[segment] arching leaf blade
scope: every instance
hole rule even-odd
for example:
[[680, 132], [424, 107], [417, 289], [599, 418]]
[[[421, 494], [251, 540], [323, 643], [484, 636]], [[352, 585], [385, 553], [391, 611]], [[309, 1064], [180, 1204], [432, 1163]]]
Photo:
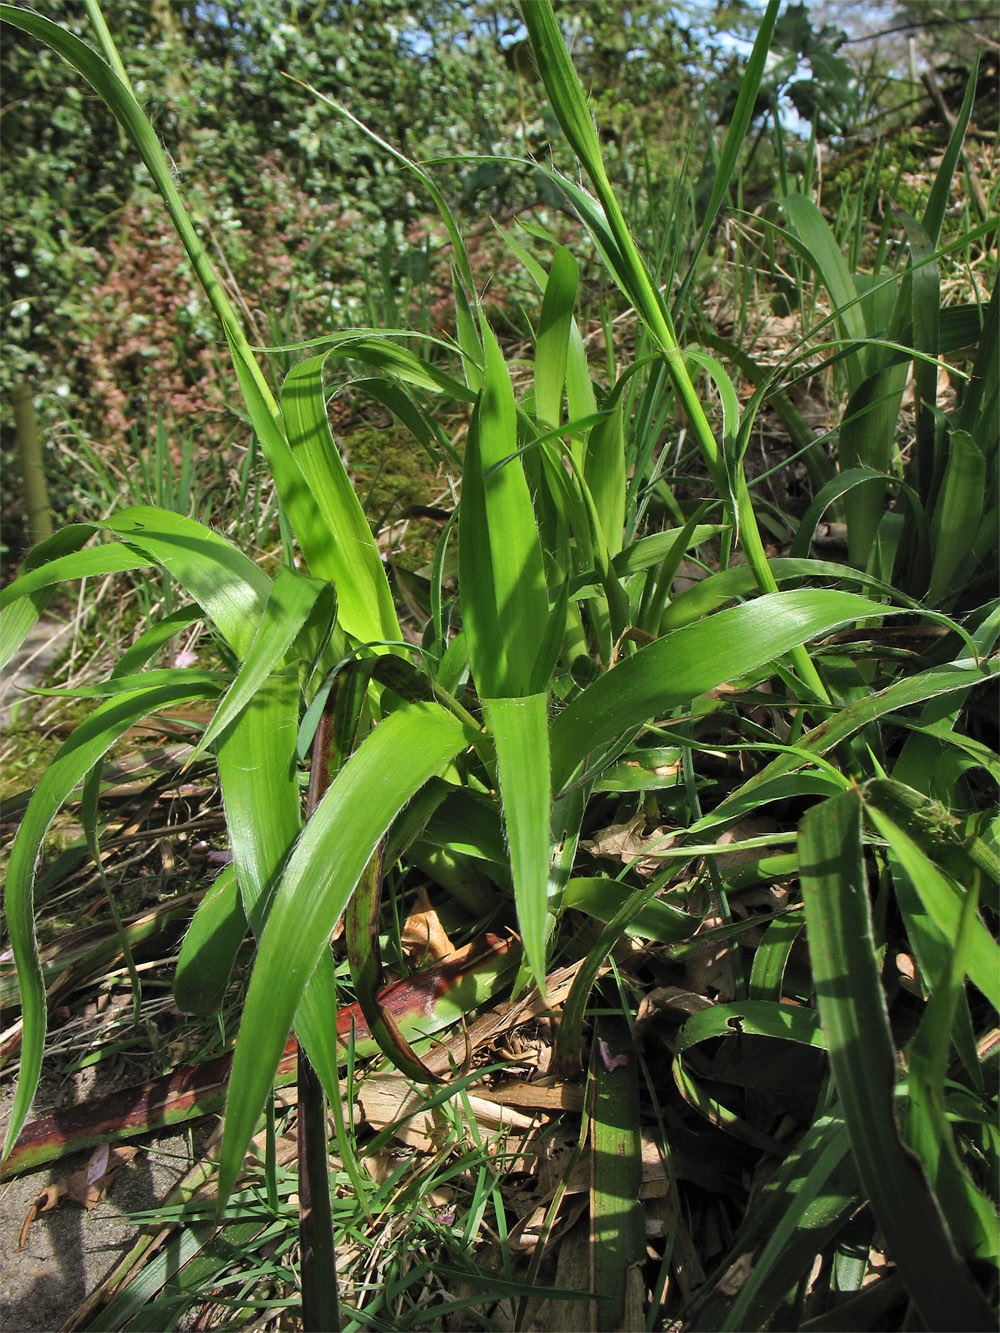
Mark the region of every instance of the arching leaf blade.
[[496, 746], [498, 776], [510, 857], [519, 927], [524, 945], [527, 962], [536, 985], [544, 995], [548, 912], [547, 892], [551, 838], [550, 827], [551, 805], [548, 753], [548, 699], [544, 692], [523, 697], [486, 700], [485, 708]]
[[375, 540], [334, 441], [327, 417], [322, 371], [328, 353], [306, 359], [290, 371], [283, 384], [281, 399], [290, 448], [327, 529], [325, 562], [330, 570], [311, 567], [314, 573], [331, 578], [337, 589], [339, 623], [345, 631], [362, 641], [399, 640], [401, 634], [385, 572]]
[[273, 673], [255, 693], [233, 724], [221, 735], [217, 747], [217, 762], [230, 841], [245, 912], [259, 940], [277, 880], [301, 827], [300, 795], [297, 780], [297, 738], [299, 714], [299, 687], [294, 666]]
[[331, 623], [335, 612], [334, 590], [330, 584], [308, 578], [282, 566], [277, 573], [256, 634], [237, 676], [196, 747], [193, 757], [206, 750], [240, 713], [272, 672], [276, 670], [322, 598], [328, 602]]
[[136, 506], [123, 510], [101, 525], [155, 563], [170, 572], [212, 620], [238, 657], [243, 658], [248, 650], [271, 590], [271, 581], [263, 571], [224, 537], [198, 521], [167, 511], [148, 506]]
[[115, 697], [98, 706], [66, 741], [41, 777], [15, 836], [8, 865], [5, 906], [11, 946], [20, 986], [23, 1022], [21, 1062], [3, 1153], [6, 1157], [18, 1137], [37, 1089], [46, 1030], [46, 1000], [34, 926], [33, 897], [35, 867], [46, 831], [59, 808], [97, 762], [126, 730], [144, 717], [163, 708], [196, 698], [213, 697], [218, 691], [217, 679], [190, 672], [178, 672], [176, 681]]
[[892, 1107], [896, 1062], [876, 952], [862, 847], [860, 799], [851, 791], [810, 808], [800, 824], [800, 864], [814, 985], [832, 1068], [861, 1181], [879, 1225], [910, 1294], [928, 1327], [945, 1330], [988, 1329], [996, 1324], [990, 1308], [957, 1251], [919, 1160], [903, 1148]]
[[551, 742], [553, 792], [558, 792], [591, 750], [642, 725], [666, 711], [779, 657], [810, 639], [871, 614], [873, 604], [862, 596], [829, 590], [799, 591], [768, 594], [673, 632], [648, 645], [597, 680], [552, 721]]
[[377, 726], [345, 765], [324, 796], [297, 843], [274, 899], [249, 989], [233, 1064], [220, 1169], [220, 1198], [225, 1199], [232, 1188], [271, 1083], [302, 995], [326, 947], [332, 930], [376, 846], [398, 812], [431, 776], [469, 742], [465, 726], [446, 710], [430, 702], [408, 705]]

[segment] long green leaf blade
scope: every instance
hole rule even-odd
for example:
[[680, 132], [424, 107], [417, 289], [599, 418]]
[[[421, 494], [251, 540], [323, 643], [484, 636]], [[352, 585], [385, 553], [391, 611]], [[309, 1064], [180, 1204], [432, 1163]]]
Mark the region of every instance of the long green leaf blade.
[[212, 620], [238, 657], [245, 657], [271, 591], [271, 581], [263, 571], [226, 539], [203, 524], [189, 518], [148, 506], [135, 506], [122, 511], [102, 525], [109, 531], [172, 574]]
[[213, 697], [219, 689], [215, 678], [192, 672], [177, 672], [175, 681], [121, 695], [101, 704], [69, 737], [45, 771], [27, 807], [12, 846], [6, 881], [6, 910], [8, 930], [21, 993], [23, 1032], [20, 1070], [3, 1151], [5, 1157], [17, 1140], [37, 1089], [46, 1030], [46, 1000], [34, 926], [33, 896], [35, 867], [45, 834], [62, 803], [124, 731], [142, 718], [165, 707], [198, 698]]
[[988, 1330], [996, 1325], [988, 1305], [958, 1253], [919, 1161], [902, 1146], [892, 1109], [896, 1064], [875, 946], [862, 847], [860, 802], [854, 793], [847, 792], [810, 809], [800, 827], [800, 863], [814, 984], [833, 1071], [861, 1180], [892, 1256], [927, 1327], [944, 1330]]
[[335, 604], [331, 585], [305, 577], [282, 566], [278, 571], [253, 642], [235, 680], [196, 747], [195, 756], [211, 746], [224, 729], [232, 723], [280, 663], [323, 598], [328, 605], [329, 621], [333, 619]]
[[933, 561], [927, 600], [931, 606], [944, 604], [949, 595], [962, 591], [953, 587], [955, 574], [978, 534], [987, 492], [987, 476], [986, 461], [972, 436], [965, 431], [955, 430], [948, 441], [948, 455], [940, 491], [931, 516], [931, 541]]
[[302, 993], [327, 947], [330, 934], [378, 842], [399, 811], [423, 784], [469, 742], [465, 726], [446, 710], [434, 704], [411, 704], [388, 718], [373, 731], [334, 780], [295, 847], [273, 903], [250, 984], [233, 1065], [220, 1167], [220, 1198], [225, 1199], [231, 1191], [272, 1081]]
[[539, 989], [544, 993], [548, 910], [547, 889], [550, 854], [550, 797], [547, 696], [544, 692], [522, 698], [485, 700], [486, 712], [495, 740], [498, 772], [519, 925], [527, 960]]
[[481, 329], [485, 352], [485, 373], [481, 397], [470, 428], [460, 518], [460, 581], [463, 619], [474, 676], [481, 697], [496, 698], [529, 695], [539, 643], [548, 619], [548, 603], [541, 552], [528, 486], [517, 450], [517, 421], [510, 376], [495, 337], [483, 319]]
[[873, 603], [862, 597], [830, 590], [773, 593], [670, 633], [641, 650], [596, 681], [552, 721], [551, 736], [553, 792], [558, 792], [591, 750], [645, 724], [663, 712], [777, 658], [814, 637], [870, 615]]
[[277, 879], [301, 827], [300, 800], [296, 777], [299, 692], [295, 668], [275, 672], [255, 694], [233, 724], [222, 734], [217, 745], [217, 762], [231, 847], [246, 916], [259, 940]]
[[557, 246], [545, 290], [535, 351], [535, 403], [538, 420], [551, 427], [559, 426], [561, 419], [563, 391], [566, 381], [569, 339], [578, 281], [578, 269], [575, 259], [563, 246]]
[[326, 525], [325, 571], [312, 570], [332, 579], [337, 589], [339, 623], [345, 631], [363, 642], [400, 639], [401, 634], [385, 571], [373, 534], [352, 486], [328, 424], [322, 376], [326, 354], [310, 358], [293, 368], [285, 380], [281, 399], [291, 450]]

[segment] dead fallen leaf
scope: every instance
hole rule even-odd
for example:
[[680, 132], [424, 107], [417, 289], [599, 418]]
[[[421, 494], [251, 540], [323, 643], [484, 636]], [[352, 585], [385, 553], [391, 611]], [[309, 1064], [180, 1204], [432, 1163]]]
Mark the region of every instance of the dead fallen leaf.
[[584, 1089], [582, 1084], [560, 1081], [548, 1084], [511, 1080], [487, 1089], [477, 1090], [480, 1097], [498, 1104], [526, 1109], [544, 1110], [554, 1114], [560, 1111], [582, 1111], [584, 1103]]
[[55, 1208], [65, 1198], [89, 1211], [95, 1208], [106, 1196], [119, 1168], [132, 1160], [138, 1150], [135, 1146], [125, 1145], [112, 1148], [106, 1142], [95, 1148], [86, 1166], [62, 1179], [52, 1183], [42, 1190], [28, 1210], [19, 1238], [19, 1250], [26, 1245], [31, 1226], [37, 1215]]
[[596, 857], [617, 857], [627, 863], [639, 858], [653, 858], [670, 848], [678, 836], [678, 832], [671, 833], [662, 828], [657, 828], [646, 834], [642, 832], [645, 822], [644, 816], [639, 817], [625, 823], [609, 826], [599, 831], [594, 839], [581, 841], [581, 846]]
[[642, 1028], [660, 1018], [671, 1017], [674, 1024], [684, 1020], [677, 1015], [689, 1016], [711, 1006], [711, 1002], [702, 995], [676, 986], [655, 987], [642, 998], [637, 1012], [634, 1030], [637, 1037], [642, 1036]]
[[421, 886], [417, 894], [416, 905], [405, 921], [401, 938], [402, 947], [407, 956], [416, 963], [441, 959], [454, 953], [454, 946], [441, 923], [436, 910], [432, 907], [425, 888]]
[[[367, 1123], [378, 1132], [392, 1124], [395, 1138], [420, 1151], [429, 1151], [446, 1138], [451, 1131], [451, 1118], [443, 1113], [441, 1108], [423, 1110], [426, 1098], [422, 1091], [415, 1091], [403, 1075], [392, 1073], [367, 1075], [361, 1083], [358, 1096]], [[464, 1119], [469, 1111], [475, 1120], [478, 1133], [485, 1139], [491, 1139], [503, 1132], [513, 1130], [526, 1134], [534, 1125], [536, 1120], [508, 1106], [468, 1093], [456, 1106]]]

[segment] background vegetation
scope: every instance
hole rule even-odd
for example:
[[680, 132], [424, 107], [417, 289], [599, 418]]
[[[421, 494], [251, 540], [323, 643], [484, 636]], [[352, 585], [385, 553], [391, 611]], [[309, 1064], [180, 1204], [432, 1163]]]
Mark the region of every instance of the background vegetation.
[[[421, 158], [507, 153], [567, 167], [569, 161], [538, 82], [514, 4], [408, 4], [403, 0], [350, 4], [114, 3], [106, 11], [131, 77], [189, 201], [242, 299], [254, 341], [278, 344], [387, 316], [429, 328], [439, 324], [448, 293], [443, 231], [397, 163], [333, 118], [294, 79], [336, 97], [390, 143]], [[175, 459], [196, 433], [200, 490], [217, 494], [226, 473], [213, 446], [229, 442], [239, 457], [247, 442], [229, 395], [212, 312], [119, 127], [90, 89], [67, 81], [55, 54], [11, 41], [3, 49], [4, 252], [0, 271], [4, 332], [2, 435], [5, 570], [26, 548], [23, 507], [17, 494], [11, 389], [26, 384], [37, 403], [55, 512], [67, 520], [89, 514], [106, 500], [104, 480], [82, 464], [79, 435], [108, 468], [148, 446], [162, 417]], [[752, 7], [601, 3], [565, 10], [581, 74], [593, 102], [611, 175], [642, 204], [648, 242], [655, 243], [656, 213], [690, 150], [686, 182], [695, 210], [704, 205], [713, 175], [712, 138], [728, 122], [739, 88], [741, 48], [731, 38], [752, 36], [759, 12]], [[925, 144], [917, 120], [934, 118], [922, 90], [865, 56], [860, 77], [837, 22], [813, 25], [804, 6], [791, 6], [779, 19], [773, 50], [781, 58], [768, 72], [740, 183], [752, 203], [773, 181], [774, 151], [763, 120], [766, 103], [780, 92], [785, 110], [815, 121], [819, 143], [848, 158], [831, 185], [852, 184], [861, 172], [861, 141], [888, 146], [881, 184], [920, 165]], [[555, 202], [541, 175], [495, 158], [442, 167], [443, 184], [464, 227], [485, 295], [516, 326], [517, 279], [492, 228], [527, 206]], [[958, 66], [990, 20], [984, 9], [976, 27], [922, 17], [914, 37], [947, 52], [946, 87], [961, 81]], [[89, 27], [83, 7], [40, 3], [37, 9], [85, 35]], [[976, 128], [989, 130], [989, 87], [984, 83]], [[886, 13], [887, 28], [909, 19], [903, 8]]]

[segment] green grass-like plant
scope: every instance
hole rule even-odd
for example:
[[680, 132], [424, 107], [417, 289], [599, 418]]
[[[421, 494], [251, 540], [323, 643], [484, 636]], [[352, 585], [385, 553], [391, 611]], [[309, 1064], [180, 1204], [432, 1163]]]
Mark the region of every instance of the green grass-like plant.
[[[550, 172], [643, 327], [640, 355], [607, 386], [591, 367], [580, 332], [578, 262], [540, 230], [511, 244], [540, 293], [527, 378], [507, 357], [479, 302], [462, 236], [430, 171], [383, 144], [431, 195], [454, 246], [455, 336], [436, 342], [398, 328], [352, 330], [303, 347], [275, 396], [220, 284], [94, 0], [87, 0], [102, 55], [30, 10], [1, 6], [0, 19], [58, 51], [103, 97], [139, 150], [221, 323], [240, 391], [299, 556], [271, 575], [210, 526], [146, 504], [60, 532], [37, 548], [3, 596], [2, 653], [9, 658], [60, 582], [113, 571], [162, 569], [213, 628], [221, 669], [146, 669], [178, 622], [151, 619], [39, 782], [11, 850], [6, 906], [25, 1022], [20, 1071], [5, 1153], [17, 1142], [37, 1088], [46, 1038], [46, 999], [34, 930], [33, 873], [50, 820], [81, 782], [95, 792], [103, 756], [132, 723], [166, 706], [208, 699], [216, 709], [197, 750], [215, 754], [236, 875], [196, 913], [177, 972], [177, 994], [194, 1006], [216, 1003], [247, 930], [258, 942], [231, 1073], [220, 1162], [220, 1208], [235, 1188], [292, 1026], [329, 1099], [339, 1104], [345, 1051], [336, 1038], [337, 989], [328, 939], [346, 909], [350, 969], [376, 1042], [413, 1079], [430, 1078], [420, 1034], [402, 1034], [380, 1010], [379, 898], [385, 860], [426, 866], [474, 921], [494, 907], [524, 942], [514, 988], [545, 991], [556, 954], [584, 960], [564, 1009], [557, 1051], [564, 1068], [579, 1062], [593, 987], [628, 931], [681, 955], [709, 913], [672, 895], [673, 862], [704, 857], [721, 939], [746, 933], [727, 907], [739, 874], [718, 859], [718, 838], [749, 815], [793, 809], [779, 872], [763, 864], [774, 845], [736, 836], [761, 879], [791, 876], [798, 899], [763, 935], [733, 1000], [691, 1015], [678, 1033], [671, 1066], [678, 1097], [727, 1132], [766, 1152], [774, 1141], [706, 1081], [696, 1047], [745, 1040], [827, 1053], [828, 1071], [813, 1122], [795, 1143], [689, 1313], [692, 1327], [761, 1327], [788, 1319], [817, 1254], [833, 1246], [861, 1207], [883, 1238], [918, 1318], [930, 1327], [988, 1328], [996, 1292], [995, 1141], [972, 1130], [994, 1105], [995, 1079], [978, 1045], [996, 989], [996, 847], [978, 784], [998, 782], [997, 755], [967, 727], [967, 701], [996, 675], [997, 604], [984, 599], [997, 501], [997, 302], [954, 316], [933, 306], [940, 224], [969, 109], [965, 107], [921, 222], [906, 218], [910, 266], [863, 289], [847, 270], [832, 230], [805, 195], [785, 195], [786, 238], [829, 292], [838, 366], [848, 381], [835, 478], [821, 490], [786, 558], [769, 559], [743, 464], [756, 415], [782, 388], [769, 373], [747, 405], [712, 349], [679, 344], [676, 319], [639, 251], [603, 164], [598, 137], [549, 0], [526, 2], [523, 17], [551, 105], [594, 190]], [[458, 519], [444, 530], [430, 570], [419, 647], [405, 638], [383, 561], [328, 426], [326, 366], [341, 362], [364, 364], [370, 392], [414, 430], [416, 445], [435, 448], [432, 402], [467, 421]], [[601, 1244], [599, 1327], [620, 1319], [643, 1248], [634, 1198], [622, 1196], [607, 1155], [623, 1153], [636, 1180], [639, 1078], [614, 1078], [617, 1054], [601, 1070], [593, 1056], [594, 1245]], [[583, 846], [610, 808], [625, 809], [640, 770], [679, 828], [652, 882], [592, 873]], [[640, 524], [658, 475], [654, 396], [684, 415], [707, 473], [703, 500], [662, 532]], [[890, 913], [914, 950], [926, 1002], [900, 1078], [879, 968]], [[681, 293], [691, 301], [694, 268], [737, 170], [779, 5], [764, 16]], [[756, 768], [703, 810], [693, 761], [712, 744], [705, 722], [754, 753]], [[958, 325], [977, 349], [965, 391], [946, 417], [928, 376]], [[907, 363], [919, 386], [915, 478], [904, 476], [891, 450]], [[812, 529], [828, 505], [843, 501], [850, 535], [847, 566], [811, 558]], [[316, 737], [332, 779], [306, 821], [298, 779]], [[940, 631], [927, 658], [892, 654], [894, 625]], [[687, 593], [673, 592], [680, 558], [702, 554], [716, 569]], [[809, 981], [803, 996], [785, 989], [789, 958], [807, 936]], [[719, 687], [769, 709], [774, 725], [747, 721]], [[758, 1261], [734, 1297], [725, 1275], [748, 1252]], [[579, 941], [563, 925], [581, 913], [601, 924]], [[622, 1021], [598, 1028], [628, 1060]], [[840, 1295], [863, 1287], [844, 1265]], [[457, 588], [445, 573], [457, 540]], [[905, 502], [883, 513], [891, 489]]]

